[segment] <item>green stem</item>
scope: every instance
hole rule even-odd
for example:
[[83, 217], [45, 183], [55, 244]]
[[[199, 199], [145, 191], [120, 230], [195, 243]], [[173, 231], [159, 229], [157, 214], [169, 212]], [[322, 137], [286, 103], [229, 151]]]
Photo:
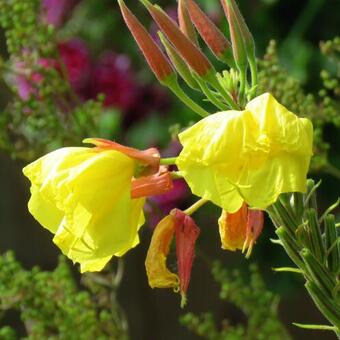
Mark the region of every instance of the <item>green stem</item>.
[[242, 105], [245, 93], [246, 83], [246, 71], [242, 69], [239, 69], [240, 81], [239, 93], [238, 100], [242, 107]]
[[258, 83], [257, 76], [257, 70], [256, 59], [254, 58], [249, 58], [249, 62], [251, 75], [251, 86], [253, 91], [253, 97], [257, 96], [256, 95], [256, 88]]
[[218, 108], [223, 111], [228, 110], [228, 106], [222, 103], [217, 97], [209, 88], [206, 84], [204, 80], [203, 82], [200, 78], [197, 77], [195, 78], [199, 85], [202, 91], [210, 102]]
[[240, 108], [237, 103], [233, 100], [229, 93], [225, 90], [218, 80], [215, 74], [213, 74], [209, 76], [207, 80], [212, 86], [216, 88], [216, 90], [220, 92], [221, 95], [226, 102], [229, 106], [232, 109], [236, 110], [240, 110]]
[[183, 212], [186, 213], [184, 214], [191, 215], [204, 205], [204, 204], [208, 202], [208, 201], [202, 198], [202, 199], [199, 200]]
[[181, 101], [191, 109], [202, 117], [206, 117], [210, 114], [209, 113], [191, 99], [188, 96], [182, 89], [177, 82], [178, 81], [174, 81], [168, 84], [165, 84]]
[[174, 179], [181, 179], [184, 177], [182, 176], [180, 171], [174, 171], [172, 172], [171, 173], [171, 178]]
[[169, 158], [161, 158], [160, 160], [160, 164], [163, 165], [174, 165], [176, 162], [177, 157], [173, 157]]

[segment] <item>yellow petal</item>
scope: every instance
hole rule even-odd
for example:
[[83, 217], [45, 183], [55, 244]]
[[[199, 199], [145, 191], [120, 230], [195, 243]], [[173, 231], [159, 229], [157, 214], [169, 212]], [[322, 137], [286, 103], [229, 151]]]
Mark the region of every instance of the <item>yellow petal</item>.
[[153, 288], [178, 288], [179, 283], [178, 276], [167, 269], [166, 264], [166, 258], [169, 252], [170, 245], [175, 231], [174, 216], [169, 215], [159, 222], [159, 223], [155, 228], [145, 262], [149, 285]]
[[87, 148], [64, 148], [48, 154], [25, 168], [24, 173], [32, 182], [32, 196], [30, 202], [30, 210], [34, 217], [47, 228], [55, 234], [54, 241], [70, 259], [81, 264], [81, 270], [100, 270], [113, 255], [120, 256], [139, 243], [138, 230], [144, 222], [143, 209], [144, 199], [131, 199], [131, 181], [135, 168], [135, 161], [120, 152], [112, 150], [98, 150]]
[[241, 206], [244, 200], [252, 207], [263, 209], [275, 202], [280, 193], [297, 191], [301, 192], [305, 191], [307, 173], [312, 152], [312, 126], [309, 120], [298, 117], [279, 104], [272, 95], [267, 93], [256, 98], [248, 104], [244, 111], [227, 111], [217, 113], [205, 118], [179, 135], [183, 149], [177, 160], [177, 165], [194, 194], [212, 201], [230, 213], [236, 212]]

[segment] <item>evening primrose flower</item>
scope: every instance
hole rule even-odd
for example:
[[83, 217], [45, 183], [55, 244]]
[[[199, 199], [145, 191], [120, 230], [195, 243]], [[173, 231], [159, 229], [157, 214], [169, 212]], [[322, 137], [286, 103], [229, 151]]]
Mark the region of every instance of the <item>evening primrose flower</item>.
[[178, 135], [183, 148], [176, 162], [177, 166], [194, 194], [211, 201], [229, 213], [234, 213], [239, 210], [245, 201], [252, 208], [264, 209], [276, 201], [279, 195], [286, 192], [306, 192], [306, 177], [312, 153], [312, 142], [313, 130], [311, 122], [307, 119], [298, 117], [283, 106], [268, 92], [251, 100], [243, 111], [224, 111], [208, 116]]
[[[132, 198], [131, 183], [136, 170], [140, 168], [149, 171], [155, 172], [159, 163], [159, 153], [154, 149], [141, 151], [123, 146], [113, 142], [99, 139], [88, 139], [84, 142], [96, 144], [96, 148], [80, 147], [67, 147], [51, 152], [25, 167], [22, 172], [31, 180], [31, 197], [28, 204], [30, 212], [40, 224], [54, 234], [53, 242], [74, 262], [80, 263], [81, 272], [101, 270], [112, 256], [121, 256], [139, 243], [138, 231], [144, 222], [143, 207], [145, 199], [139, 196]], [[144, 194], [149, 193], [144, 190]]]

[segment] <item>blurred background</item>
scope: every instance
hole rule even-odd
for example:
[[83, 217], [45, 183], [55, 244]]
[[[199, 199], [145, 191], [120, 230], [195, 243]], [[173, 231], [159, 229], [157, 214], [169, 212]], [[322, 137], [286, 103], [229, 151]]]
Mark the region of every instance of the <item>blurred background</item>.
[[[80, 101], [96, 100], [101, 93], [105, 95], [99, 123], [92, 133], [98, 136], [111, 139], [139, 148], [154, 146], [161, 148], [164, 156], [175, 156], [179, 151], [179, 144], [171, 135], [197, 118], [171, 94], [159, 85], [138, 50], [122, 19], [116, 2], [111, 0], [51, 1], [45, 1], [41, 20], [57, 26], [57, 48], [66, 67], [71, 85]], [[178, 296], [169, 290], [153, 290], [148, 287], [144, 266], [145, 257], [153, 228], [159, 219], [175, 206], [184, 209], [193, 201], [184, 183], [178, 182], [173, 192], [161, 198], [157, 197], [150, 200], [145, 210], [150, 222], [142, 228], [140, 245], [124, 257], [124, 271], [117, 295], [119, 303], [128, 321], [130, 338], [147, 340], [200, 339], [179, 322], [179, 317], [188, 312], [197, 313], [212, 312], [217, 322], [227, 318], [232, 324], [245, 323], [245, 316], [231, 304], [219, 298], [219, 287], [211, 273], [210, 261], [217, 259], [227, 268], [236, 268], [246, 273], [250, 263], [256, 263], [269, 290], [280, 296], [279, 316], [293, 339], [334, 339], [333, 334], [297, 329], [291, 322], [320, 323], [325, 322], [305, 291], [302, 280], [298, 275], [290, 273], [274, 273], [271, 268], [291, 265], [284, 251], [270, 242], [270, 238], [275, 238], [274, 229], [270, 221], [266, 220], [264, 230], [249, 261], [240, 252], [234, 253], [221, 250], [216, 221], [220, 212], [210, 204], [200, 210], [195, 219], [201, 230], [188, 296], [188, 304], [184, 311], [180, 309]], [[240, 8], [255, 38], [258, 58], [262, 60], [270, 40], [275, 39], [280, 66], [288, 78], [298, 82], [302, 90], [317, 96], [323, 85], [320, 71], [337, 72], [334, 67], [320, 51], [319, 42], [332, 39], [339, 33], [340, 2], [336, 0], [252, 0], [239, 0]], [[26, 210], [29, 197], [29, 182], [22, 176], [21, 169], [32, 156], [29, 152], [16, 154], [0, 150], [0, 253], [13, 249], [17, 258], [27, 270], [37, 265], [46, 270], [54, 270], [59, 252], [51, 241], [51, 234], [38, 225]], [[319, 206], [321, 211], [335, 201], [339, 194], [339, 173], [335, 168], [340, 168], [339, 131], [333, 124], [325, 124], [322, 137], [330, 146], [329, 155], [333, 168], [316, 167], [311, 175], [315, 180], [323, 179], [319, 195]], [[18, 77], [13, 81], [18, 93], [11, 94], [4, 81], [0, 83], [0, 114], [14, 100], [24, 101], [31, 91], [24, 78]], [[196, 0], [222, 30], [227, 31], [227, 24], [218, 0]], [[125, 1], [155, 37], [157, 30], [144, 9], [137, 1]], [[7, 313], [0, 321], [1, 326], [9, 324], [17, 328], [21, 337], [26, 333], [16, 313]], [[176, 17], [176, 0], [159, 0], [158, 2], [171, 16]], [[32, 143], [22, 149], [50, 150], [56, 147], [55, 141], [46, 139], [43, 146]], [[9, 54], [3, 27], [0, 31], [0, 52], [3, 60], [8, 59]], [[73, 275], [79, 280], [76, 268]]]

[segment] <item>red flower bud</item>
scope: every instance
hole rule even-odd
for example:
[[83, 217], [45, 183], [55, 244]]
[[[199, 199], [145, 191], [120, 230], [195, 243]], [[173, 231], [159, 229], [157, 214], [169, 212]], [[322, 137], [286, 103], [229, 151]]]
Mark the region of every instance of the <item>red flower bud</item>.
[[146, 30], [137, 19], [126, 6], [123, 0], [118, 0], [119, 5], [124, 19], [128, 27], [134, 38], [141, 50], [148, 63], [153, 72], [161, 83], [167, 80], [168, 77], [175, 74], [173, 69], [170, 63], [160, 49]]
[[203, 77], [209, 73], [213, 70], [213, 66], [204, 54], [184, 35], [177, 25], [162, 9], [157, 6], [152, 5], [152, 4], [145, 0], [141, 0], [150, 13], [153, 18], [172, 44], [174, 45], [183, 58], [188, 64], [198, 75]]
[[178, 3], [178, 18], [180, 30], [197, 46], [198, 46], [197, 35], [194, 27], [192, 22], [191, 21], [188, 11], [185, 4], [185, 0], [179, 0]]
[[229, 42], [222, 33], [215, 25], [210, 19], [200, 8], [193, 0], [185, 0], [187, 4], [189, 13], [192, 20], [194, 24], [201, 36], [208, 46], [216, 56], [218, 58], [230, 65], [233, 65], [234, 63], [231, 46]]
[[244, 38], [240, 27], [239, 20], [235, 11], [233, 4], [234, 4], [234, 0], [221, 0], [222, 5], [228, 20], [230, 33], [232, 44], [233, 53], [235, 61], [239, 69], [245, 71], [247, 64], [247, 56]]

